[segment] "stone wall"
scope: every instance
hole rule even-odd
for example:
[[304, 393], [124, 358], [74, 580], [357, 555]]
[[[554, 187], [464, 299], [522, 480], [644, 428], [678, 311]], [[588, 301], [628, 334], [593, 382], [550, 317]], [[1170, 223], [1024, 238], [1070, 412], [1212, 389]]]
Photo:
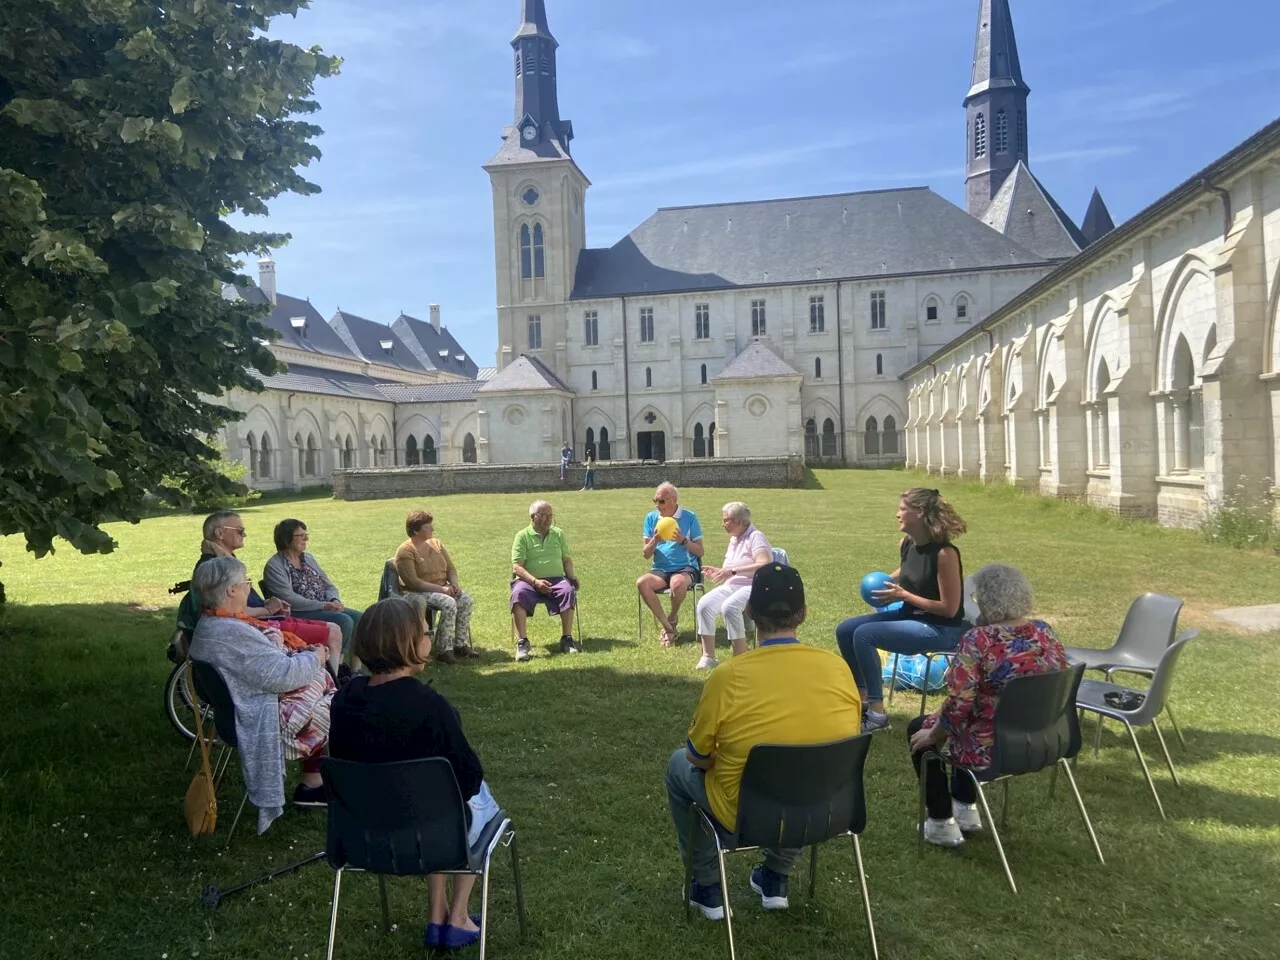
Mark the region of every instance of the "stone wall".
[[[439, 466], [336, 470], [333, 475], [334, 499], [354, 501], [475, 492], [544, 492], [560, 488], [558, 464], [452, 464]], [[666, 480], [682, 487], [798, 488], [804, 483], [804, 463], [800, 457], [668, 460], [664, 463], [645, 461], [607, 461], [596, 467], [596, 486], [601, 489], [654, 487]], [[582, 487], [584, 468], [579, 464], [572, 465], [563, 489], [576, 490]]]

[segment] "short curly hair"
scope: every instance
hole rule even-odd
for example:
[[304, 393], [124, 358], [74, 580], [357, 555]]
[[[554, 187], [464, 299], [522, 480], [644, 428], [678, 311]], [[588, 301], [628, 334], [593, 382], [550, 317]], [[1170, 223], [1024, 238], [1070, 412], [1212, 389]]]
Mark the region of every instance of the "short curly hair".
[[971, 576], [970, 583], [974, 599], [986, 624], [1005, 623], [1030, 617], [1034, 610], [1034, 593], [1030, 582], [1017, 568], [1003, 564], [989, 564], [981, 568]]
[[407, 515], [406, 522], [406, 533], [411, 538], [417, 534], [422, 527], [428, 524], [432, 524], [434, 519], [431, 513], [421, 510], [414, 510]]

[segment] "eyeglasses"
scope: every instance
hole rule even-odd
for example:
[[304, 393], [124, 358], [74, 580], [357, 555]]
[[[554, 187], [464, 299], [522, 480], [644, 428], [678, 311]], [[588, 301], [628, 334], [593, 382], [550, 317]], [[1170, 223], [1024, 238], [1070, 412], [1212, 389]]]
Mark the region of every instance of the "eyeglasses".
[[248, 586], [252, 587], [252, 580], [248, 579], [241, 581], [237, 581], [233, 586]]
[[246, 533], [246, 529], [243, 527], [225, 527], [221, 529], [223, 529], [244, 536]]
[[294, 539], [298, 539], [300, 538], [305, 540], [309, 540], [309, 533], [297, 533], [294, 535]]
[[652, 499], [655, 504], [659, 504], [667, 502], [668, 498], [662, 497], [656, 497]]

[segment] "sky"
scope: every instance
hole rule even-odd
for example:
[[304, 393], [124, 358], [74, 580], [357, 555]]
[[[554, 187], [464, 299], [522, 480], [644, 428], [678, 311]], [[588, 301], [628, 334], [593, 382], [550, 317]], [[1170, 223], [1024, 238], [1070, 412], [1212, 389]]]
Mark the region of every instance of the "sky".
[[[979, 0], [644, 0], [546, 0], [549, 24], [558, 41], [560, 115], [574, 122], [574, 158], [592, 184], [586, 203], [588, 246], [610, 247], [660, 207], [926, 185], [963, 207], [965, 118], [961, 104], [969, 83]], [[312, 8], [272, 23], [271, 35], [345, 58], [340, 75], [317, 84], [323, 158], [304, 172], [323, 193], [274, 199], [268, 221], [249, 220], [254, 227], [291, 233], [292, 241], [275, 253], [279, 291], [308, 299], [328, 318], [337, 307], [388, 324], [403, 311], [426, 319], [429, 303], [441, 303], [443, 321], [480, 365], [493, 365], [497, 345], [491, 189], [482, 165], [498, 150], [502, 128], [515, 119], [511, 41], [520, 21], [521, 0], [312, 0]], [[1119, 224], [1262, 127], [1280, 113], [1280, 2], [1271, 0], [1011, 0], [1024, 77], [1032, 91], [1028, 107], [1031, 169], [1078, 222], [1096, 185]]]

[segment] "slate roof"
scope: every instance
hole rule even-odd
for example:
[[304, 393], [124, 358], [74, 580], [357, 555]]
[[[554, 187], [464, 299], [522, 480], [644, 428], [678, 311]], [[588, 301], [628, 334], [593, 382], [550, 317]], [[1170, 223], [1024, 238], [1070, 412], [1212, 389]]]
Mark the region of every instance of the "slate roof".
[[382, 383], [378, 385], [378, 389], [384, 399], [397, 403], [422, 403], [468, 401], [474, 399], [476, 389], [481, 385], [480, 381], [473, 380], [424, 385], [413, 385]]
[[1084, 235], [1020, 159], [983, 214], [982, 221], [1022, 247], [1034, 251], [1046, 260], [1073, 257], [1088, 245]]
[[492, 379], [478, 387], [476, 392], [507, 392], [541, 390], [552, 390], [573, 393], [572, 389], [538, 358], [524, 354], [497, 373]]
[[756, 342], [748, 345], [746, 349], [736, 357], [718, 374], [711, 379], [717, 381], [782, 377], [802, 378], [802, 375], [771, 350], [760, 343]]
[[428, 368], [458, 375], [471, 379], [475, 377], [478, 367], [466, 352], [443, 325], [439, 331], [430, 323], [402, 313], [392, 324], [390, 329], [407, 345], [419, 362]]
[[[278, 344], [313, 353], [350, 359], [360, 358], [329, 325], [309, 301], [278, 293], [276, 304], [263, 322], [279, 334]], [[257, 286], [246, 288], [235, 288], [245, 299], [255, 303], [266, 303], [266, 296]], [[305, 336], [292, 327], [291, 318], [300, 316], [306, 318]]]
[[572, 299], [582, 299], [651, 293], [706, 290], [821, 280], [979, 269], [1008, 265], [1040, 264], [1044, 258], [993, 230], [926, 187], [909, 188], [752, 202], [661, 209], [611, 248], [582, 250]]
[[[423, 364], [395, 330], [388, 326], [351, 313], [338, 310], [330, 320], [330, 326], [351, 350], [369, 361], [417, 373], [426, 372], [429, 368]], [[382, 348], [382, 341], [392, 341], [392, 349], [388, 351]]]
[[1016, 88], [1029, 91], [1023, 79], [1012, 19], [1008, 0], [981, 0], [980, 5], [972, 75], [972, 85], [966, 100], [995, 88]]
[[1088, 243], [1092, 244], [1105, 235], [1115, 229], [1115, 224], [1104, 201], [1099, 190], [1095, 188], [1084, 219], [1081, 225], [1081, 232]]
[[381, 401], [388, 399], [380, 391], [380, 385], [372, 379], [362, 375], [324, 369], [297, 364], [293, 364], [283, 373], [270, 376], [257, 375], [267, 389], [288, 392], [295, 392]]
[[[529, 163], [552, 160], [566, 160], [574, 162], [567, 148], [555, 137], [542, 138], [532, 146], [525, 145], [519, 133], [518, 128], [512, 127], [504, 135], [503, 143], [493, 158], [484, 167]], [[562, 125], [569, 121], [560, 121]]]
[[476, 375], [476, 379], [482, 382], [490, 380], [496, 375], [497, 369], [498, 368], [490, 366], [479, 368]]

